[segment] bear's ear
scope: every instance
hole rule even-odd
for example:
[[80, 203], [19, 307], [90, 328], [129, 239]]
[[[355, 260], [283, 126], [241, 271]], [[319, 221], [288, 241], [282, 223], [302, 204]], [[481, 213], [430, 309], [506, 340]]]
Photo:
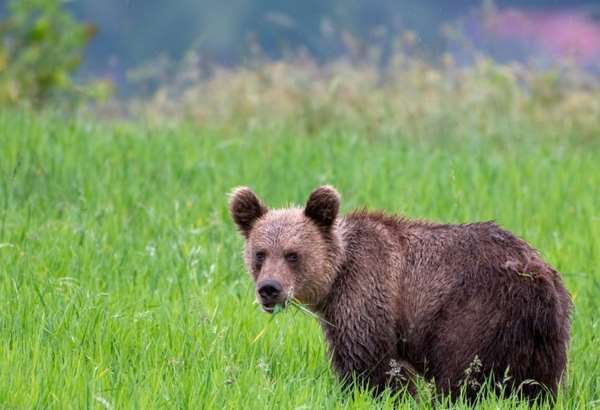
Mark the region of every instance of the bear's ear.
[[248, 239], [251, 230], [256, 220], [266, 214], [268, 210], [250, 188], [246, 187], [238, 187], [233, 190], [230, 195], [229, 207], [230, 213], [240, 232]]
[[314, 190], [310, 195], [304, 210], [304, 214], [320, 227], [325, 228], [331, 227], [338, 214], [340, 203], [340, 196], [334, 188], [330, 186], [323, 186]]

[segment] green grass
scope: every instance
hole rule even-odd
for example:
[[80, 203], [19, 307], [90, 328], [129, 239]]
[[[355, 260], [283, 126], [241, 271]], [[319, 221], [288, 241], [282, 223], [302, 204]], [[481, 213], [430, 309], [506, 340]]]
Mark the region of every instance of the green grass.
[[[427, 139], [398, 135], [367, 136], [349, 131], [320, 130], [309, 135], [283, 127], [258, 127], [234, 134], [222, 129], [187, 127], [149, 129], [142, 125], [103, 125], [51, 115], [35, 116], [5, 111], [0, 116], [0, 408], [265, 408], [300, 409], [393, 407], [390, 396], [375, 401], [364, 389], [343, 393], [330, 369], [323, 337], [314, 318], [292, 309], [271, 318], [254, 305], [253, 287], [241, 261], [242, 241], [228, 217], [225, 196], [234, 185], [249, 184], [272, 206], [304, 202], [311, 189], [322, 183], [334, 184], [343, 195], [343, 211], [364, 206], [440, 221], [457, 222], [494, 219], [534, 245], [562, 274], [575, 301], [568, 379], [559, 399], [560, 408], [592, 408], [600, 405], [600, 147], [592, 141], [584, 142], [506, 127], [494, 136], [440, 134]], [[482, 408], [527, 408], [521, 402], [489, 397]], [[401, 407], [433, 408], [426, 398], [419, 403], [405, 397]]]

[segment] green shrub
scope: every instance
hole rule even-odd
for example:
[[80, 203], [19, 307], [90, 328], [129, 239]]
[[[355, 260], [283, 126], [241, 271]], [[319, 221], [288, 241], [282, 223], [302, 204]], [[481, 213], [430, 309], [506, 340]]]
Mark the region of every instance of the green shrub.
[[79, 22], [65, 10], [65, 0], [12, 0], [8, 7], [8, 17], [0, 23], [0, 105], [22, 105], [36, 107], [42, 106], [50, 100], [59, 97], [71, 102], [78, 101], [81, 97], [96, 96], [101, 89], [100, 83], [78, 86], [73, 77], [81, 62], [84, 49], [94, 34], [95, 30], [94, 26]]

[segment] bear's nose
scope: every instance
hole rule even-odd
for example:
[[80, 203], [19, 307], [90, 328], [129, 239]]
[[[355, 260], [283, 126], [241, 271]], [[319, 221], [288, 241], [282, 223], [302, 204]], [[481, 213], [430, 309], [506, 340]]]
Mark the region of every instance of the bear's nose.
[[282, 287], [280, 283], [274, 280], [265, 280], [259, 284], [258, 289], [258, 293], [263, 301], [267, 303], [277, 301], [282, 291]]

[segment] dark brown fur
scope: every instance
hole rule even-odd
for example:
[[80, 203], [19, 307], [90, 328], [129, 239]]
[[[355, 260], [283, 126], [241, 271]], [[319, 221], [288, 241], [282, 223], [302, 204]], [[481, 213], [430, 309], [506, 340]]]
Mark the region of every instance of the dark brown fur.
[[[456, 225], [433, 224], [362, 211], [338, 218], [339, 196], [333, 188], [321, 187], [313, 193], [304, 209], [269, 211], [257, 199], [248, 201], [250, 189], [244, 188], [233, 194], [231, 205], [232, 214], [246, 238], [246, 262], [257, 284], [266, 278], [278, 280], [283, 284], [286, 298], [296, 297], [321, 316], [335, 370], [345, 382], [357, 377], [367, 382], [377, 390], [409, 384], [415, 373], [434, 381], [439, 390], [456, 397], [464, 387], [468, 397], [473, 398], [486, 377], [491, 376], [509, 391], [518, 391], [529, 399], [547, 391], [554, 397], [566, 368], [571, 301], [557, 271], [542, 261], [538, 253], [523, 241], [491, 222]], [[268, 253], [265, 264], [258, 267], [252, 261], [257, 248]], [[300, 262], [292, 264], [281, 261], [291, 250], [300, 254]]]

